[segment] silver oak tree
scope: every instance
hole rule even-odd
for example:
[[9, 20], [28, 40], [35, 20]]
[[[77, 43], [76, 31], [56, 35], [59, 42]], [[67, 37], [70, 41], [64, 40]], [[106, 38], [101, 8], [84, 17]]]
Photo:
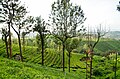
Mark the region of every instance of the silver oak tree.
[[82, 11], [81, 6], [75, 5], [74, 6], [71, 2], [70, 4], [70, 0], [58, 0], [52, 4], [52, 8], [51, 13], [49, 19], [50, 17], [50, 26], [52, 26], [52, 34], [60, 40], [62, 44], [63, 58], [62, 56], [63, 60], [62, 58], [63, 62], [63, 71], [65, 71], [65, 43], [68, 38], [71, 38], [76, 36], [78, 32], [80, 32], [82, 30], [82, 26], [81, 26], [84, 22], [86, 19], [84, 16], [83, 9]]

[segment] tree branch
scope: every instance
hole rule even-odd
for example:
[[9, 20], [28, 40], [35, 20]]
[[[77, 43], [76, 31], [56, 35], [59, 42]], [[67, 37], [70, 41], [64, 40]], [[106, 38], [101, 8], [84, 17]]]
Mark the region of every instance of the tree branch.
[[19, 34], [13, 26], [11, 26], [16, 33], [18, 36]]

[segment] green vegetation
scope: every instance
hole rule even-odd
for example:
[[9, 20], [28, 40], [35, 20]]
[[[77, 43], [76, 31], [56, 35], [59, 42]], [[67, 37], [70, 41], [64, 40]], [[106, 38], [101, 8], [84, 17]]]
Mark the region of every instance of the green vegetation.
[[[90, 32], [89, 26], [87, 31], [83, 24], [86, 19], [85, 15], [80, 5], [75, 4], [75, 5], [69, 0], [58, 0], [51, 5], [51, 14], [50, 12], [48, 21], [43, 20], [41, 17], [26, 16], [28, 12], [27, 9], [23, 3], [22, 5], [20, 0], [0, 0], [0, 14], [1, 18], [0, 19], [0, 23], [2, 23], [0, 31], [2, 35], [2, 39], [0, 39], [0, 79], [86, 79], [111, 79], [115, 79], [120, 78], [120, 56], [119, 49], [120, 47], [119, 42], [120, 44], [120, 40], [108, 39], [105, 38], [101, 39], [107, 32], [108, 31], [102, 29], [100, 23], [100, 28], [96, 29], [94, 33]], [[12, 38], [12, 34], [11, 29], [17, 34], [18, 38], [16, 39]], [[34, 33], [30, 34], [26, 39], [27, 34], [28, 34], [33, 31]], [[32, 39], [28, 37], [32, 37], [30, 35], [35, 35]], [[117, 8], [119, 12], [119, 7], [117, 7]], [[63, 68], [63, 73], [62, 71]]]
[[[15, 78], [16, 79], [18, 76], [22, 74], [22, 75], [21, 79], [26, 77], [31, 79], [36, 76], [33, 76], [39, 74], [38, 78], [39, 77], [48, 76], [50, 77], [50, 79], [54, 78], [53, 79], [59, 78], [57, 79], [65, 79], [63, 78], [69, 79], [69, 77], [70, 76], [63, 77], [65, 76], [63, 72], [62, 71], [62, 56], [61, 51], [60, 53], [57, 49], [47, 48], [45, 49], [44, 60], [45, 66], [41, 66], [41, 56], [42, 58], [40, 51], [37, 50], [37, 47], [29, 46], [25, 46], [25, 51], [23, 54], [23, 63], [19, 61], [15, 61], [11, 60], [2, 57], [7, 57], [5, 51], [5, 46], [3, 42], [1, 40], [0, 45], [0, 56], [1, 61], [0, 64], [2, 64], [0, 67], [0, 71], [2, 69], [1, 73], [5, 72], [4, 73], [7, 75], [1, 75], [4, 76], [2, 77], [7, 79], [7, 77]], [[120, 47], [119, 43], [118, 45], [119, 40], [101, 40], [96, 47], [95, 52], [96, 53], [100, 51], [100, 54], [94, 55], [93, 60], [93, 78], [98, 79], [103, 78], [101, 79], [110, 78], [114, 78], [114, 72], [115, 58], [114, 54], [113, 56], [111, 55], [108, 57], [104, 57], [103, 53], [104, 54], [110, 51], [114, 50], [119, 51], [118, 47]], [[79, 60], [83, 57], [85, 57], [85, 55], [84, 53], [76, 52], [71, 52], [71, 60], [70, 67], [71, 71], [72, 72], [68, 73], [68, 52], [66, 50], [65, 57], [66, 55], [65, 68], [66, 72], [64, 72], [72, 76], [70, 78], [71, 79], [85, 79], [86, 72], [85, 71], [86, 67], [85, 66], [85, 61], [81, 61]], [[18, 45], [14, 44], [13, 45], [13, 55], [16, 55], [14, 54], [19, 53], [19, 49]], [[117, 73], [117, 78], [119, 78], [120, 66], [120, 56], [118, 55]], [[11, 73], [13, 71], [15, 75], [10, 75], [9, 72], [5, 71], [2, 71], [5, 69], [10, 69]], [[88, 42], [86, 41], [83, 42], [79, 44], [81, 45], [80, 47], [82, 47], [83, 43]], [[18, 67], [19, 66], [22, 68], [17, 68], [15, 65], [14, 67], [15, 63]], [[40, 71], [42, 70], [46, 71], [43, 73]], [[19, 75], [18, 72], [16, 75], [16, 73], [17, 71], [20, 71]], [[56, 71], [54, 75], [52, 72], [54, 71]], [[8, 63], [10, 67], [6, 66]], [[72, 74], [76, 74], [76, 76], [71, 75]], [[53, 71], [50, 72], [51, 68]], [[79, 49], [79, 46], [78, 47], [76, 50]], [[101, 52], [103, 54], [100, 56]], [[3, 66], [3, 61], [5, 65]], [[26, 74], [24, 76], [22, 73]], [[9, 68], [4, 68], [4, 67], [8, 67]], [[32, 76], [31, 74], [35, 73]], [[58, 76], [57, 73], [60, 73]], [[26, 68], [26, 64], [28, 65]], [[43, 70], [46, 69], [47, 67], [47, 70]], [[83, 49], [81, 48], [80, 48], [81, 50]], [[101, 45], [103, 46], [98, 46]], [[89, 60], [88, 63], [89, 65]], [[14, 64], [9, 64], [12, 63]], [[38, 69], [35, 68], [37, 67]], [[33, 72], [30, 71], [32, 70]], [[57, 68], [57, 72], [56, 70]], [[105, 48], [107, 49], [104, 49]], [[107, 50], [108, 49], [110, 50]], [[26, 72], [28, 73], [25, 73]]]
[[26, 63], [18, 61], [11, 60], [1, 57], [0, 58], [0, 79], [80, 79], [79, 75], [74, 73], [67, 73], [69, 72], [63, 73], [62, 71], [58, 70], [52, 68], [39, 65], [38, 64]]
[[[119, 47], [120, 49], [120, 43], [119, 45], [120, 41], [120, 40], [110, 39], [101, 39], [97, 45], [96, 45], [95, 49], [95, 53], [93, 53], [97, 55], [101, 55], [101, 56], [106, 53], [113, 50], [116, 51], [120, 51]], [[88, 42], [86, 41], [82, 41], [80, 44], [80, 46], [82, 46]], [[94, 41], [91, 41], [92, 44]]]

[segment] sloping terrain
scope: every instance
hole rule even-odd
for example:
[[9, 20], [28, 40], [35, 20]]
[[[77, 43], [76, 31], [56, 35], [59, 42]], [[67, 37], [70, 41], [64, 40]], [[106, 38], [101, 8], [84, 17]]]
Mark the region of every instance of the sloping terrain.
[[[86, 54], [74, 53], [72, 51], [71, 56], [71, 71], [72, 72], [68, 73], [68, 54], [66, 51], [65, 58], [65, 67], [66, 72], [64, 74], [62, 71], [62, 51], [55, 50], [57, 49], [47, 48], [45, 51], [45, 55], [44, 53], [45, 59], [44, 57], [45, 66], [41, 66], [41, 55], [40, 51], [37, 50], [37, 47], [31, 46], [27, 46], [25, 47], [25, 51], [23, 52], [24, 62], [23, 64], [21, 61], [15, 61], [7, 59], [6, 59], [5, 46], [1, 41], [0, 46], [0, 79], [9, 79], [7, 78], [15, 79], [19, 79], [20, 76], [20, 79], [41, 79], [45, 77], [45, 79], [48, 77], [51, 79], [85, 79], [86, 71], [86, 62], [84, 61], [80, 61], [81, 58], [86, 56], [84, 55]], [[114, 78], [114, 70], [115, 60], [115, 56], [110, 56], [110, 58], [99, 56], [101, 55], [94, 55], [93, 60], [93, 77], [98, 79], [102, 78], [103, 79], [107, 78], [110, 79]], [[108, 40], [104, 39], [106, 40], [101, 40], [97, 45], [95, 49], [95, 53], [99, 52], [97, 53], [103, 54], [108, 52], [112, 50], [118, 51], [119, 53], [120, 49], [120, 41], [118, 40]], [[13, 55], [17, 53], [19, 54], [19, 50], [18, 45], [14, 44], [13, 45], [13, 50], [12, 48], [13, 54]], [[118, 56], [117, 76], [117, 78], [120, 78], [119, 74], [120, 70], [120, 56]], [[81, 48], [86, 42], [87, 44], [87, 41], [83, 41], [81, 44]], [[4, 56], [5, 58], [3, 58]]]
[[74, 73], [67, 73], [69, 72], [63, 73], [62, 71], [54, 69], [49, 67], [45, 67], [37, 64], [28, 63], [17, 61], [11, 60], [1, 57], [0, 58], [0, 79], [80, 79], [79, 75]]

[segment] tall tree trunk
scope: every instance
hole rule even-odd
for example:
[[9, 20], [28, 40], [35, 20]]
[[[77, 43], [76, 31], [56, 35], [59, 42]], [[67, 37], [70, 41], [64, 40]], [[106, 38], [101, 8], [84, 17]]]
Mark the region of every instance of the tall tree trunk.
[[8, 46], [7, 37], [6, 35], [5, 37], [5, 42], [6, 48], [7, 58], [9, 58]]
[[93, 58], [91, 54], [91, 56], [90, 59], [91, 57], [90, 64], [90, 79], [92, 79], [92, 58]]
[[65, 47], [64, 42], [62, 42], [63, 48], [63, 73], [65, 70]]
[[10, 58], [12, 58], [12, 48], [11, 37], [11, 33], [10, 29], [11, 31], [10, 26], [11, 23], [9, 21], [8, 25], [9, 31], [8, 30], [9, 34], [9, 48], [10, 54]]
[[43, 36], [41, 36], [41, 40], [42, 48], [42, 53], [41, 51], [42, 55], [42, 65], [44, 65], [44, 40]]
[[21, 59], [22, 63], [23, 61], [23, 59], [21, 46], [20, 34], [18, 34], [18, 36], [19, 48]]
[[68, 60], [69, 68], [69, 73], [70, 71], [70, 60], [71, 52], [69, 52], [69, 62]]

